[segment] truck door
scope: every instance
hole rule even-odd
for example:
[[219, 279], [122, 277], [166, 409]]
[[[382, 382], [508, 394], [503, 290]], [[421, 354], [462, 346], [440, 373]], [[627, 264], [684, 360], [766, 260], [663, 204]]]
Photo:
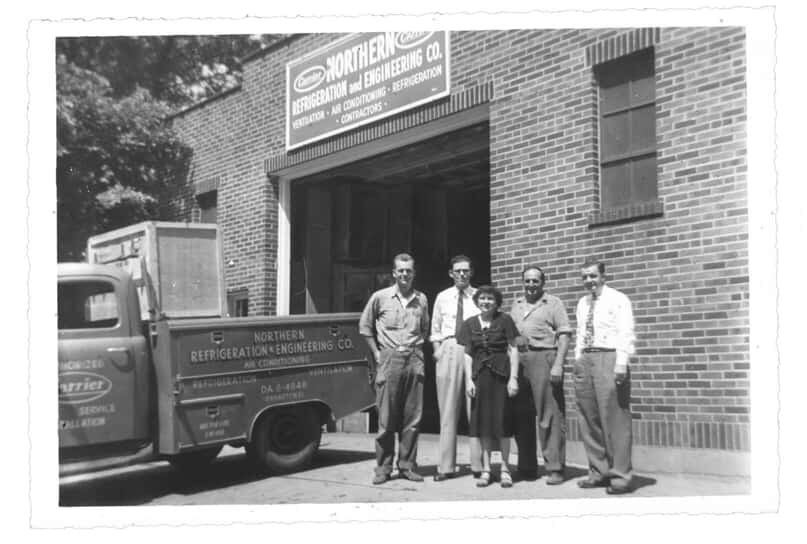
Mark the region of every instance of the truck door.
[[58, 315], [59, 337], [58, 347], [59, 391], [59, 443], [61, 448], [120, 443], [132, 441], [144, 441], [148, 438], [149, 404], [148, 347], [138, 321], [128, 306], [136, 305], [136, 294], [131, 284], [111, 275], [90, 277], [60, 277], [58, 285]]

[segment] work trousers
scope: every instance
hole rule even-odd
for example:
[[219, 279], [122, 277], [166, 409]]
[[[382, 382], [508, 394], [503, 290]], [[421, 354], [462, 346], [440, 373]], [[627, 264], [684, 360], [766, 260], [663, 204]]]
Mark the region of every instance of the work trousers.
[[594, 480], [610, 477], [612, 486], [617, 487], [628, 486], [632, 476], [631, 452], [632, 448], [632, 421], [630, 409], [630, 383], [629, 376], [622, 385], [616, 386], [614, 376], [615, 352], [584, 352], [580, 360], [575, 362], [574, 371], [576, 402], [580, 416], [580, 429], [589, 465], [590, 478]]
[[[466, 405], [466, 414], [470, 417], [470, 399], [466, 394], [464, 360], [465, 351], [463, 346], [457, 344], [455, 338], [447, 338], [441, 344], [435, 370], [436, 388], [440, 420], [438, 471], [445, 474], [450, 474], [455, 471], [457, 454], [457, 430], [463, 399]], [[469, 437], [471, 470], [477, 472], [482, 471], [480, 440], [476, 437]]]
[[[562, 385], [555, 386], [551, 383], [550, 372], [557, 354], [556, 349], [520, 352], [520, 373], [519, 388], [527, 386], [530, 390], [519, 393], [531, 396], [535, 411], [528, 410], [523, 406], [518, 407], [516, 417], [515, 438], [518, 449], [518, 468], [520, 472], [534, 472], [537, 468], [537, 450], [536, 439], [540, 441], [545, 471], [550, 472], [562, 471], [565, 466], [566, 451], [565, 397]], [[536, 432], [536, 418], [538, 423]]]
[[405, 352], [383, 349], [380, 353], [380, 358], [376, 383], [376, 405], [378, 412], [378, 434], [375, 441], [376, 459], [376, 473], [389, 475], [392, 471], [396, 433], [398, 437], [399, 447], [397, 465], [399, 470], [413, 470], [416, 466], [417, 445], [420, 421], [422, 416], [423, 382], [422, 367], [422, 352], [418, 350], [409, 350]]

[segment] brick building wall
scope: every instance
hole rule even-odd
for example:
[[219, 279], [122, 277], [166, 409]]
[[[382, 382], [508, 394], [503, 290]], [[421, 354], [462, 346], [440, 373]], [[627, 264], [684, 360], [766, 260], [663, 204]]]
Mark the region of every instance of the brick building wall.
[[[451, 32], [451, 78], [453, 95], [479, 88], [492, 89], [489, 104], [490, 149], [491, 269], [493, 280], [510, 300], [520, 289], [520, 271], [526, 263], [538, 263], [548, 272], [548, 290], [563, 299], [572, 318], [580, 294], [579, 265], [589, 255], [605, 259], [611, 285], [631, 296], [636, 317], [637, 352], [632, 361], [632, 403], [636, 444], [748, 451], [749, 447], [749, 287], [746, 176], [745, 35], [741, 28], [667, 28], [654, 30], [658, 193], [661, 207], [649, 216], [609, 222], [598, 216], [598, 93], [591, 60], [635, 43], [633, 30], [538, 30]], [[174, 124], [195, 151], [188, 186], [178, 189], [177, 210], [185, 210], [179, 219], [193, 219], [193, 184], [219, 179], [218, 215], [224, 238], [224, 258], [235, 262], [227, 271], [227, 288], [249, 288], [250, 314], [275, 313], [277, 226], [277, 189], [264, 174], [264, 160], [284, 154], [285, 64], [337, 39], [337, 35], [297, 36], [246, 62], [242, 87], [174, 117]], [[571, 379], [567, 379], [570, 439], [579, 438]], [[374, 127], [370, 126], [331, 140], [360, 138]], [[306, 147], [286, 158], [307, 154]]]

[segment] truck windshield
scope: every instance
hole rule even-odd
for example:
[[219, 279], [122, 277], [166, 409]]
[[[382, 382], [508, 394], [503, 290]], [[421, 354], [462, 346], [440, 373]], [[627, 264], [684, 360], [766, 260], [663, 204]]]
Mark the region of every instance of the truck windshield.
[[118, 304], [114, 284], [105, 281], [81, 281], [59, 282], [58, 287], [58, 326], [59, 330], [68, 329], [108, 328], [115, 327], [119, 322]]

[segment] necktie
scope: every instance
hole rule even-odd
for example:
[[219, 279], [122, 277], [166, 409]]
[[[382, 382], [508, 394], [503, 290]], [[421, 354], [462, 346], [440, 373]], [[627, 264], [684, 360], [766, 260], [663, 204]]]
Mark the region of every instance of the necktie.
[[459, 334], [460, 329], [463, 322], [463, 292], [461, 289], [458, 294], [457, 309], [456, 314], [455, 329], [454, 333], [455, 335]]
[[594, 309], [596, 298], [593, 294], [590, 303], [585, 326], [585, 330], [584, 345], [587, 348], [593, 347], [594, 341]]

